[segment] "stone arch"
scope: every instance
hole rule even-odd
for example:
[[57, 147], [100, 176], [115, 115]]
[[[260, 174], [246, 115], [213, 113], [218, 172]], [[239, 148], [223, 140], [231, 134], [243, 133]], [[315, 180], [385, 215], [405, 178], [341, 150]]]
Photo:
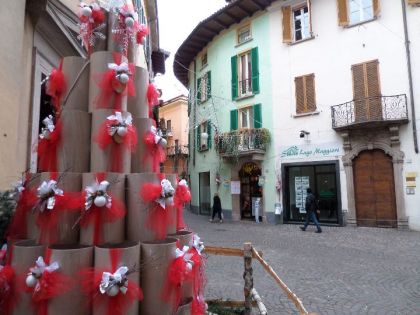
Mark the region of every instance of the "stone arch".
[[404, 153], [398, 149], [392, 147], [385, 142], [377, 141], [365, 143], [357, 143], [352, 145], [352, 149], [347, 152], [343, 155], [342, 160], [344, 165], [352, 165], [352, 161], [363, 151], [368, 150], [379, 149], [383, 151], [388, 155], [392, 157], [393, 163], [403, 163], [404, 159]]

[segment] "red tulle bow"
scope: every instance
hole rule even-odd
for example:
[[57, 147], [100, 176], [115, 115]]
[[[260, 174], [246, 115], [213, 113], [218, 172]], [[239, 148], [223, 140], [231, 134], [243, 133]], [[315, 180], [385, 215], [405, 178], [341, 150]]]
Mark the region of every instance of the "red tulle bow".
[[109, 315], [124, 315], [126, 311], [136, 300], [140, 302], [143, 298], [143, 293], [140, 287], [128, 278], [128, 289], [125, 295], [120, 292], [114, 296], [110, 296], [106, 294], [102, 294], [99, 290], [102, 278], [103, 272], [108, 272], [112, 273], [125, 264], [121, 261], [121, 250], [117, 248], [110, 249], [111, 270], [101, 269], [102, 270], [94, 269], [85, 270], [81, 272], [83, 290], [93, 301], [94, 308], [99, 310], [103, 313]]
[[91, 12], [90, 16], [83, 15], [83, 7], [81, 7], [78, 13], [79, 18], [80, 22], [80, 37], [83, 43], [90, 56], [93, 51], [95, 32], [99, 32], [100, 29], [94, 30], [99, 27], [104, 23], [105, 19], [105, 15], [103, 10], [98, 4], [94, 4], [90, 6]]
[[161, 163], [165, 162], [166, 158], [166, 153], [164, 149], [160, 144], [155, 142], [155, 136], [151, 131], [147, 131], [144, 135], [143, 141], [147, 148], [147, 149], [144, 156], [144, 162], [147, 163], [151, 163], [152, 165], [152, 171], [155, 172], [159, 172]]
[[148, 216], [146, 220], [146, 226], [154, 232], [156, 238], [160, 239], [164, 239], [167, 234], [167, 230], [173, 219], [171, 214], [172, 212], [172, 208], [169, 204], [163, 209], [160, 204], [155, 201], [160, 198], [162, 189], [161, 184], [145, 183], [141, 188], [140, 192], [140, 196], [142, 200], [151, 204], [149, 210]]
[[61, 105], [61, 100], [64, 95], [66, 91], [67, 87], [66, 79], [62, 70], [63, 64], [63, 59], [60, 62], [59, 68], [54, 68], [49, 76], [46, 92], [52, 99], [52, 103], [57, 113], [60, 109]]
[[120, 143], [117, 143], [114, 139], [114, 137], [110, 135], [109, 131], [110, 127], [117, 124], [117, 121], [113, 121], [107, 119], [101, 126], [95, 140], [98, 144], [101, 149], [104, 150], [110, 145], [110, 152], [109, 154], [110, 158], [108, 168], [109, 172], [122, 172], [123, 166], [122, 160], [124, 150], [130, 151], [131, 153], [135, 151], [138, 140], [137, 137], [137, 132], [136, 128], [132, 125], [127, 125], [127, 132], [125, 136], [119, 138]]
[[0, 308], [3, 314], [7, 315], [12, 314], [13, 307], [17, 304], [17, 296], [15, 291], [15, 287], [14, 278], [15, 274], [14, 270], [11, 266], [8, 265], [4, 266], [0, 266]]
[[[95, 99], [94, 101], [96, 108], [109, 108], [113, 109], [117, 111], [121, 111], [124, 97], [128, 95], [131, 96], [136, 96], [134, 81], [135, 67], [133, 63], [129, 63], [128, 68], [129, 80], [125, 85], [119, 81], [116, 77], [118, 73], [115, 69], [110, 69], [99, 75], [99, 77], [96, 81], [101, 90], [101, 91]], [[114, 63], [121, 66], [122, 60], [122, 55], [118, 53], [113, 53]], [[113, 102], [110, 105], [110, 100]]]
[[177, 218], [177, 230], [181, 230], [187, 227], [183, 219], [183, 210], [184, 204], [190, 202], [191, 198], [191, 194], [189, 189], [187, 185], [182, 184], [178, 184], [176, 188], [175, 194], [174, 197], [174, 207], [176, 208]]
[[149, 83], [147, 91], [147, 96], [149, 108], [149, 118], [153, 118], [153, 107], [159, 105], [159, 100], [160, 94], [153, 83]]
[[48, 138], [39, 139], [37, 150], [38, 158], [38, 172], [58, 172], [58, 166], [57, 159], [58, 149], [61, 143], [61, 138], [62, 124], [60, 120], [61, 119], [57, 119], [54, 130], [50, 133]]
[[143, 42], [143, 38], [148, 35], [149, 35], [149, 27], [148, 29], [147, 25], [141, 24], [140, 26], [139, 24], [139, 29], [136, 35], [136, 40], [138, 44], [142, 44]]
[[191, 271], [188, 267], [188, 263], [184, 260], [184, 256], [180, 256], [172, 261], [167, 270], [166, 282], [161, 293], [161, 298], [166, 302], [170, 303], [173, 309], [173, 312], [175, 312], [179, 306], [181, 302], [182, 288], [185, 282], [189, 280], [192, 275]]
[[204, 288], [206, 281], [204, 262], [204, 257], [198, 252], [196, 248], [191, 247], [187, 253], [192, 256], [190, 258], [193, 264], [192, 271], [192, 275], [189, 281], [192, 281], [193, 291], [193, 295], [192, 314], [195, 315], [203, 314], [205, 313], [200, 313], [203, 309], [203, 307], [205, 312], [206, 305], [203, 298]]

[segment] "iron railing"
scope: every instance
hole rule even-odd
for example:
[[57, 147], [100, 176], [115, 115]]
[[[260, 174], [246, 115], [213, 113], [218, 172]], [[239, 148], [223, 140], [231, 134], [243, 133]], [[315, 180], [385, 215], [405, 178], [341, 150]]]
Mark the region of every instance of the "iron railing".
[[407, 97], [404, 93], [399, 95], [371, 97], [352, 101], [337, 105], [331, 106], [332, 124], [332, 129], [340, 129], [355, 126], [359, 124], [376, 123], [386, 122], [387, 123], [404, 123], [408, 121], [408, 116]]
[[188, 155], [189, 153], [189, 151], [188, 146], [183, 145], [179, 145], [177, 146], [171, 146], [167, 147], [167, 154], [168, 156], [181, 155]]
[[238, 155], [243, 154], [248, 152], [261, 151], [265, 152], [268, 145], [270, 141], [270, 134], [268, 129], [262, 128], [248, 128], [229, 132], [215, 135], [216, 150], [219, 154], [224, 155]]

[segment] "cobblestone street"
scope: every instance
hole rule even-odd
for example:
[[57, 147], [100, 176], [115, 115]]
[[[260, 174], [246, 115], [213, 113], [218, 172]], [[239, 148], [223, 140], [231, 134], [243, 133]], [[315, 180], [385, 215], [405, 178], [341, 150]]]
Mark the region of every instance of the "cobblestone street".
[[[198, 216], [185, 211], [185, 217], [190, 229], [198, 233], [206, 245], [242, 248], [244, 242], [251, 241], [256, 248], [262, 251], [265, 259], [285, 282], [299, 297], [308, 311], [320, 314], [420, 314], [420, 233], [390, 229], [339, 227], [323, 227], [323, 234], [314, 233], [315, 229], [312, 225], [304, 233], [295, 225], [267, 225], [250, 222], [233, 223], [229, 222], [210, 224], [207, 216]], [[217, 298], [243, 300], [243, 259], [238, 257], [209, 256], [207, 262], [208, 285], [206, 295], [207, 299]], [[260, 294], [270, 314], [298, 314], [294, 306], [266, 273], [256, 260], [253, 260], [254, 276], [254, 286]]]

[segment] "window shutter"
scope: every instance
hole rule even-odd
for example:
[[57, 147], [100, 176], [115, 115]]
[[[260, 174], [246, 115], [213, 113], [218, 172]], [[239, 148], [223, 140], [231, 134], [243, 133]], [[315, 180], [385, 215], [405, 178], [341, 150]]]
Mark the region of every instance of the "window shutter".
[[231, 130], [237, 130], [238, 128], [238, 110], [231, 110], [230, 115], [230, 124]]
[[381, 94], [380, 89], [380, 85], [378, 64], [378, 60], [374, 60], [376, 61], [369, 62], [365, 64], [366, 74], [366, 86], [367, 96], [369, 97], [368, 101], [368, 105], [367, 114], [370, 120], [382, 120], [382, 113], [381, 98], [379, 97]]
[[211, 73], [209, 70], [207, 73], [207, 95], [206, 99], [209, 99], [211, 96]]
[[197, 143], [197, 150], [200, 151], [201, 149], [201, 134], [200, 129], [201, 129], [200, 127], [202, 126], [198, 125], [196, 129], [197, 133], [197, 139], [196, 137]]
[[207, 143], [207, 147], [210, 149], [212, 145], [212, 135], [211, 122], [209, 119], [207, 122], [207, 130], [208, 136]]
[[197, 97], [198, 103], [201, 103], [201, 78], [198, 78], [197, 83]]
[[291, 7], [289, 6], [284, 6], [286, 7], [282, 7], [283, 19], [282, 21], [283, 25], [283, 43], [291, 43], [292, 41], [292, 28], [291, 15], [292, 17]]
[[254, 128], [262, 128], [262, 117], [261, 108], [261, 104], [257, 104], [253, 106], [253, 114], [254, 124]]
[[296, 112], [297, 114], [304, 113], [305, 111], [305, 96], [304, 77], [302, 76], [300, 77], [296, 77], [295, 80], [295, 84], [296, 104]]
[[311, 74], [304, 77], [306, 90], [305, 92], [306, 100], [306, 112], [312, 112], [316, 110], [316, 102], [315, 89], [314, 74]]
[[238, 82], [237, 63], [237, 57], [236, 55], [231, 57], [231, 86], [232, 96], [232, 100], [235, 100], [238, 96]]
[[252, 80], [252, 90], [253, 94], [258, 94], [260, 89], [259, 88], [259, 67], [258, 48], [256, 47], [251, 50], [251, 54]]
[[420, 0], [408, 0], [408, 4], [414, 6], [420, 6]]
[[365, 100], [366, 96], [365, 79], [365, 69], [364, 64], [352, 65], [353, 85], [353, 96], [355, 103], [355, 121], [358, 122], [365, 121], [367, 116], [366, 111], [366, 104]]
[[337, 0], [338, 18], [339, 26], [348, 26], [349, 24], [348, 5], [348, 0]]
[[379, 0], [373, 0], [372, 3], [373, 9], [373, 13], [376, 18], [378, 16], [380, 11], [380, 7]]

